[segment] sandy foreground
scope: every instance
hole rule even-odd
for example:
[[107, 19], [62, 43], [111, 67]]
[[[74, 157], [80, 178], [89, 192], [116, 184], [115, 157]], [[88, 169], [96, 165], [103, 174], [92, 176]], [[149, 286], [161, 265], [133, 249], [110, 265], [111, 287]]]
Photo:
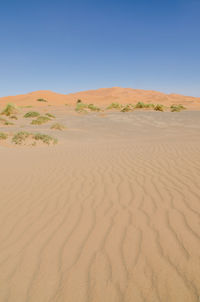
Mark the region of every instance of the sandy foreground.
[[[112, 112], [107, 114], [93, 113], [84, 115], [68, 114], [66, 108], [50, 107], [41, 109], [55, 114], [58, 121], [66, 125], [67, 129], [63, 131], [50, 130], [49, 124], [39, 126], [40, 132], [50, 134], [58, 138], [58, 144], [54, 146], [40, 146], [36, 147], [0, 145], [0, 292], [0, 302], [7, 302], [196, 302], [200, 301], [200, 111], [186, 111], [178, 113], [137, 111], [128, 113]], [[30, 120], [23, 120], [23, 131], [38, 130], [37, 126], [30, 126]], [[17, 131], [22, 123], [20, 119], [10, 129]]]

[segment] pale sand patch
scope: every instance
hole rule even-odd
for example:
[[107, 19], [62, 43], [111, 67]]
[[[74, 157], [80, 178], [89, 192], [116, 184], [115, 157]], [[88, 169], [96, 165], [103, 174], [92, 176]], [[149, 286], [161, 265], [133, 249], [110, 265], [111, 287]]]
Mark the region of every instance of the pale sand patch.
[[[53, 112], [57, 121], [64, 123], [68, 130], [55, 132], [59, 142], [57, 146], [29, 148], [25, 147], [9, 148], [0, 145], [0, 302], [122, 302], [198, 302], [200, 294], [200, 230], [199, 226], [200, 212], [200, 116], [199, 112], [166, 113], [150, 112], [112, 113], [103, 118], [97, 118], [96, 114], [81, 116], [67, 115], [56, 108]], [[42, 126], [43, 133], [55, 134], [50, 128], [50, 124]], [[33, 126], [26, 119], [25, 130], [32, 130]], [[13, 127], [14, 132], [21, 122], [20, 118]]]

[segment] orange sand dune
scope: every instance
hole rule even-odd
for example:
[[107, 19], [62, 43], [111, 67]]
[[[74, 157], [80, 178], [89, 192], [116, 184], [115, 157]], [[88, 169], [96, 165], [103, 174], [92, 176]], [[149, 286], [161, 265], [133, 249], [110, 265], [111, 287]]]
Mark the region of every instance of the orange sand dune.
[[35, 101], [39, 98], [43, 98], [47, 100], [49, 105], [54, 105], [73, 104], [79, 99], [83, 100], [83, 101], [88, 103], [92, 103], [104, 106], [109, 104], [113, 102], [118, 102], [124, 104], [131, 103], [135, 103], [141, 101], [148, 103], [160, 103], [167, 106], [174, 104], [180, 103], [184, 105], [189, 109], [200, 110], [200, 98], [175, 94], [167, 94], [155, 91], [147, 90], [143, 90], [128, 88], [112, 87], [114, 88], [105, 88], [74, 93], [66, 95], [57, 93], [50, 91], [38, 91], [29, 93], [23, 95], [11, 96], [0, 98], [0, 103], [12, 102], [22, 106], [27, 105], [38, 105], [42, 106], [46, 104]]

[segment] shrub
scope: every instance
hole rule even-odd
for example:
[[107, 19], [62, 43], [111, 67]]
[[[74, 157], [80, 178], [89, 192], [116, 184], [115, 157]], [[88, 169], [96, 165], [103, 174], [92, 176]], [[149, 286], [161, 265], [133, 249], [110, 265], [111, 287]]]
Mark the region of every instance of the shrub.
[[28, 105], [26, 106], [20, 106], [20, 108], [32, 108], [34, 106]]
[[186, 109], [183, 105], [179, 104], [180, 105], [171, 105], [170, 110], [171, 108], [171, 112], [180, 112], [181, 110], [185, 110]]
[[145, 108], [150, 109], [154, 109], [155, 108], [155, 104], [150, 104], [152, 103], [148, 104], [145, 104]]
[[160, 104], [157, 104], [154, 108], [155, 111], [164, 111], [164, 106]]
[[39, 112], [31, 111], [29, 112], [28, 112], [23, 116], [26, 118], [32, 118], [40, 116]]
[[80, 112], [86, 112], [86, 110], [85, 110], [88, 106], [88, 105], [81, 102], [80, 102], [78, 103], [77, 104], [75, 110], [75, 111]]
[[23, 131], [25, 132], [19, 132], [13, 136], [12, 141], [13, 143], [21, 145], [19, 144], [21, 144], [32, 134], [28, 132]]
[[48, 113], [44, 114], [50, 118], [54, 118], [56, 117], [52, 114]]
[[40, 125], [46, 123], [51, 120], [49, 117], [45, 116], [39, 116], [36, 120], [32, 120], [31, 124], [36, 125]]
[[[25, 142], [27, 138], [29, 138], [35, 141], [42, 141], [44, 143], [49, 145], [50, 143], [55, 144], [57, 143], [57, 139], [54, 138], [48, 135], [39, 133], [34, 134], [27, 132], [19, 132], [13, 136], [12, 141], [14, 143], [18, 145], [20, 145]], [[33, 143], [31, 144], [33, 145], [37, 144], [35, 143], [37, 142]]]
[[54, 138], [48, 135], [37, 133], [33, 135], [33, 139], [38, 140], [40, 140], [44, 143], [49, 145], [51, 143], [55, 144], [57, 143], [57, 139]]
[[58, 130], [64, 130], [66, 127], [64, 125], [57, 123], [53, 124], [51, 127], [51, 129]]
[[90, 104], [88, 105], [88, 109], [90, 109], [92, 111], [98, 111], [99, 113], [100, 109], [101, 108], [94, 106], [96, 105]]
[[108, 111], [110, 109], [120, 109], [122, 107], [119, 103], [115, 102], [111, 104], [107, 107]]
[[134, 109], [133, 108], [131, 105], [127, 105], [123, 107], [121, 111], [122, 112], [128, 112]]
[[36, 100], [39, 102], [46, 102], [48, 101], [42, 98], [40, 98]]
[[10, 118], [13, 119], [18, 120], [18, 117], [15, 115], [11, 115]]
[[13, 114], [17, 113], [17, 111], [18, 111], [16, 106], [13, 104], [9, 103], [1, 113], [3, 115], [9, 116]]
[[135, 108], [142, 109], [140, 108], [145, 108], [145, 104], [142, 102], [138, 102], [135, 106]]
[[8, 134], [1, 132], [0, 133], [0, 140], [4, 140], [8, 138]]

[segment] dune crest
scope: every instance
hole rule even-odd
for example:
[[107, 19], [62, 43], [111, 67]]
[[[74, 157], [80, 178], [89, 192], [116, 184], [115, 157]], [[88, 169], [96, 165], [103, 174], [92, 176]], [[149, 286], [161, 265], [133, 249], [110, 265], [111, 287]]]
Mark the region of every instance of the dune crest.
[[37, 102], [37, 99], [42, 98], [47, 100], [49, 105], [54, 105], [75, 104], [77, 99], [81, 99], [85, 102], [92, 103], [100, 105], [105, 106], [113, 102], [118, 102], [122, 104], [135, 103], [141, 101], [147, 103], [159, 103], [167, 106], [180, 103], [184, 105], [189, 109], [196, 110], [200, 110], [200, 98], [175, 94], [167, 94], [151, 90], [142, 90], [138, 89], [115, 87], [110, 88], [104, 88], [93, 90], [84, 91], [75, 93], [67, 94], [62, 94], [46, 90], [37, 91], [21, 95], [12, 96], [4, 97], [0, 98], [0, 104], [4, 104], [10, 102], [16, 103], [16, 104], [21, 106], [28, 105], [37, 105], [42, 106], [42, 103]]

